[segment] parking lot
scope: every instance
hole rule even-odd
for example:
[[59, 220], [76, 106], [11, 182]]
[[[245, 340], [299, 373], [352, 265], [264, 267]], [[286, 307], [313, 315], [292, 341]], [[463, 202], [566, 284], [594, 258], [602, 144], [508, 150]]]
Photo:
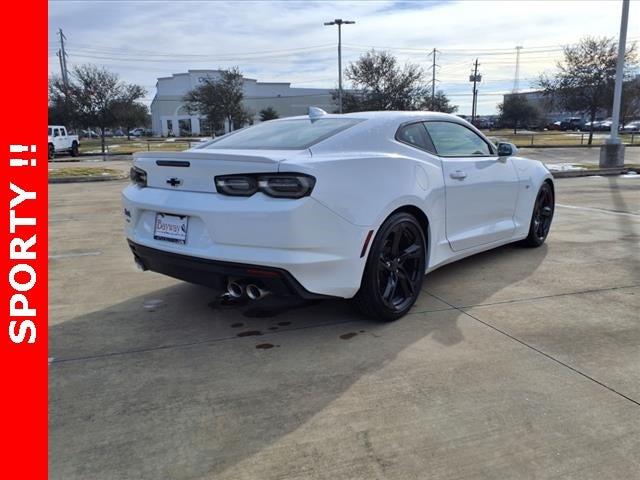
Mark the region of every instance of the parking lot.
[[506, 246], [439, 269], [426, 277], [421, 297], [408, 316], [394, 323], [378, 323], [356, 315], [345, 301], [298, 302], [267, 299], [259, 304], [227, 305], [219, 301], [216, 292], [151, 273], [137, 271], [123, 236], [119, 193], [125, 181], [50, 185], [49, 467], [51, 479], [403, 479], [638, 478], [640, 464], [640, 178], [622, 176], [557, 179], [557, 210], [548, 243], [539, 249]]

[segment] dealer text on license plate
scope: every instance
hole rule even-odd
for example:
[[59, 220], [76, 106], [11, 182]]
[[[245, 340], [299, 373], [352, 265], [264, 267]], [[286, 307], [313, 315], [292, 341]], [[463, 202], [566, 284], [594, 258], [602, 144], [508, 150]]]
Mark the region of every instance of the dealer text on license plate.
[[154, 228], [154, 239], [184, 244], [186, 241], [188, 222], [188, 216], [180, 216], [161, 213], [157, 213]]

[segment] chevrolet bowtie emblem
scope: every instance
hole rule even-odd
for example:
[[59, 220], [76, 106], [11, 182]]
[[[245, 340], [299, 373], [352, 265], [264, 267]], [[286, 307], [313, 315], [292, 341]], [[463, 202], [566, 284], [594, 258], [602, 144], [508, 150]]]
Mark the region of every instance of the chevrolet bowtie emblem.
[[172, 186], [172, 187], [176, 187], [182, 184], [182, 180], [178, 178], [174, 177], [167, 179], [166, 183]]

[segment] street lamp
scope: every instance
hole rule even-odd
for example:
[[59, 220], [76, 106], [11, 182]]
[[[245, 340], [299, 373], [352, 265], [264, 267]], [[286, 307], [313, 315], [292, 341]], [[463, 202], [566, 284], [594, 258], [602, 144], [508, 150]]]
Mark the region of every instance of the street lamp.
[[627, 30], [629, 11], [629, 0], [623, 0], [619, 39], [618, 40], [618, 55], [616, 67], [616, 72], [612, 113], [612, 122], [610, 130], [610, 136], [601, 147], [599, 164], [601, 168], [620, 167], [624, 166], [624, 146], [620, 141], [618, 134], [621, 101], [623, 82], [626, 44]]
[[339, 102], [339, 113], [342, 113], [342, 71], [341, 48], [341, 26], [344, 24], [355, 24], [355, 21], [344, 20], [340, 19], [336, 19], [333, 21], [324, 23], [325, 27], [326, 26], [338, 25], [338, 62], [339, 84], [338, 92]]

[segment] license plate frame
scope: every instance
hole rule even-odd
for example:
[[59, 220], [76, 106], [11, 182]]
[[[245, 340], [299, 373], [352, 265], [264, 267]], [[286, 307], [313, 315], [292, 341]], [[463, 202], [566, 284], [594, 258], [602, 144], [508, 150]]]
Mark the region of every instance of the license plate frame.
[[178, 244], [186, 244], [189, 217], [186, 215], [181, 215], [169, 214], [161, 212], [157, 212], [155, 217], [153, 238], [156, 240], [165, 241]]

